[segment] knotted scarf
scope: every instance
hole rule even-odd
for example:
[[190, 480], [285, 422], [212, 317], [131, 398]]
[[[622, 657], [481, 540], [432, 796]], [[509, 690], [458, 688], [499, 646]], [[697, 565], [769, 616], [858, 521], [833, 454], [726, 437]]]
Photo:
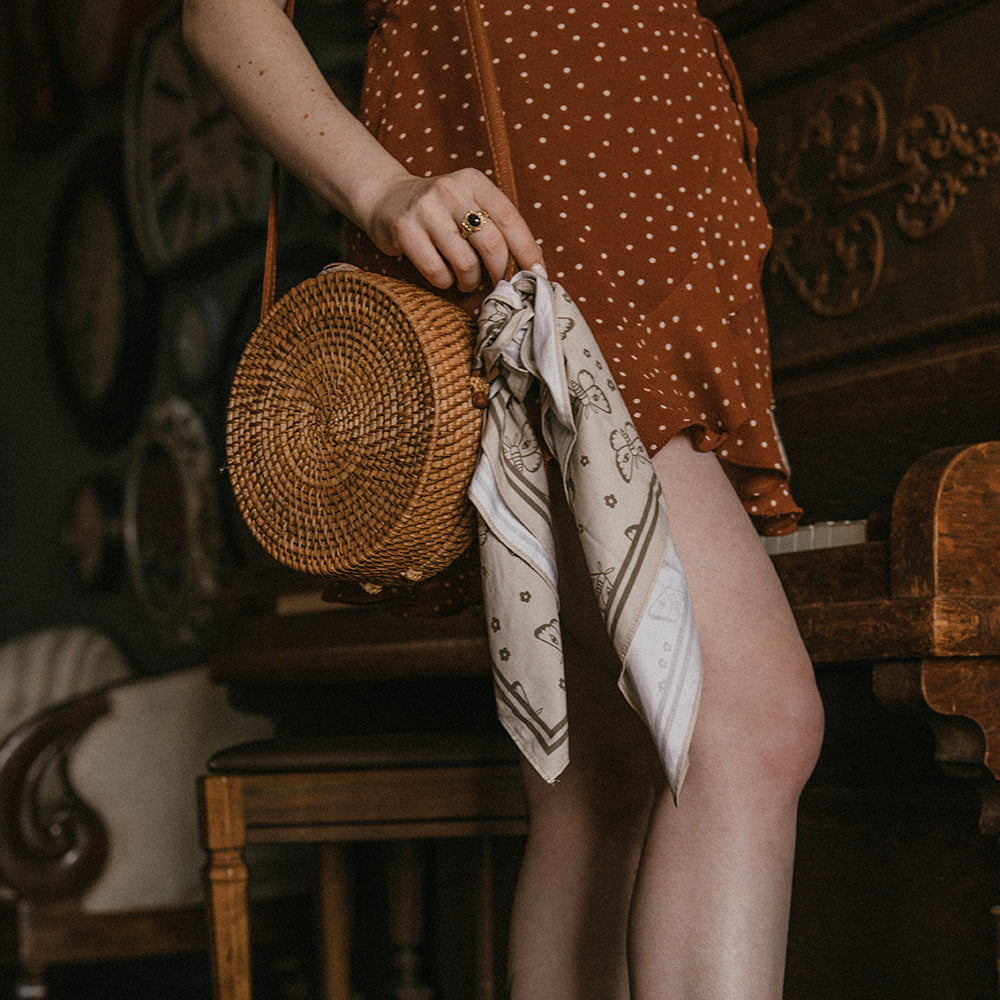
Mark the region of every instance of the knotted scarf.
[[528, 417], [525, 400], [534, 383], [538, 384], [544, 445], [559, 464], [568, 502], [576, 520], [595, 595], [612, 643], [623, 663], [618, 687], [652, 732], [675, 799], [684, 778], [701, 685], [701, 663], [688, 586], [669, 531], [667, 508], [649, 458], [589, 327], [562, 287], [525, 270], [497, 286], [481, 307], [477, 358], [491, 384], [482, 435], [482, 449], [469, 494], [479, 513], [483, 593], [499, 717], [519, 748], [544, 779], [553, 783], [569, 761], [569, 738], [559, 616], [556, 561], [544, 455]]

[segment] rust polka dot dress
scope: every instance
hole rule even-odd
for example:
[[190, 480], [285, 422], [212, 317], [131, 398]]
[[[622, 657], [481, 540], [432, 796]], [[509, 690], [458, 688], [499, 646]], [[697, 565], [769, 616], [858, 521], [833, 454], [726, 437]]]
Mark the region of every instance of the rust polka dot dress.
[[[788, 491], [787, 471], [773, 419], [767, 326], [758, 282], [771, 233], [754, 181], [755, 130], [746, 117], [735, 68], [714, 25], [699, 15], [694, 0], [482, 0], [511, 145], [520, 209], [543, 248], [549, 275], [564, 286], [587, 318], [631, 411], [636, 429], [651, 454], [684, 429], [699, 449], [716, 451], [759, 530], [769, 535], [792, 530], [800, 513]], [[463, 15], [458, 0], [374, 0], [368, 5], [373, 28], [360, 114], [368, 127], [414, 173], [430, 175], [472, 165], [493, 173], [482, 110], [478, 102]], [[366, 267], [419, 280], [405, 262], [382, 257], [360, 236], [352, 240], [352, 259]]]

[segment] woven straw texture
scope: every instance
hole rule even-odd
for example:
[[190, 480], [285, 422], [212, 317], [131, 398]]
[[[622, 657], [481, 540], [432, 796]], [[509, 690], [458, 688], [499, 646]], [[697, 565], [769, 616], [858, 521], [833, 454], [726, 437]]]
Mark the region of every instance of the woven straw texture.
[[482, 413], [471, 404], [469, 378], [476, 324], [464, 311], [436, 296], [398, 280], [353, 269], [327, 271], [300, 284], [276, 303], [256, 329], [241, 359], [230, 395], [227, 425], [228, 467], [235, 495], [250, 530], [269, 554], [292, 568], [315, 575], [375, 584], [422, 580], [443, 570], [471, 544], [476, 520], [466, 494], [477, 456]]

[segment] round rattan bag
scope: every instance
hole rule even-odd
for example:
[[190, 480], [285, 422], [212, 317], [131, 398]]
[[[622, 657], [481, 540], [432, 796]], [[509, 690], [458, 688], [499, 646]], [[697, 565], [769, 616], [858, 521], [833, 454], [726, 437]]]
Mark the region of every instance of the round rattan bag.
[[468, 383], [476, 324], [463, 310], [431, 293], [395, 279], [354, 269], [332, 268], [300, 284], [274, 304], [255, 331], [239, 362], [229, 401], [227, 421], [227, 462], [235, 496], [248, 526], [265, 550], [285, 565], [307, 573], [375, 585], [419, 581], [442, 571], [464, 552], [474, 538], [475, 515], [466, 494], [477, 456], [482, 411], [473, 406]]

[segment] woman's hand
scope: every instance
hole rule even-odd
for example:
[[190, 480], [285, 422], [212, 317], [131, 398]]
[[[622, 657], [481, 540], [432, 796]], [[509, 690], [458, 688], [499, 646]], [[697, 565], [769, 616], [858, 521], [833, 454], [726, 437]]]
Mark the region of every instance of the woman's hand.
[[[473, 168], [464, 168], [448, 174], [425, 178], [406, 173], [385, 185], [369, 210], [356, 212], [356, 220], [382, 252], [394, 255], [405, 254], [431, 284], [445, 289], [455, 283], [462, 292], [472, 292], [488, 279], [494, 284], [503, 278], [510, 255], [519, 269], [532, 269], [544, 274], [542, 254], [527, 225], [513, 204], [485, 174]], [[488, 217], [480, 229], [464, 236], [460, 225], [467, 215], [474, 212]]]
[[[184, 31], [189, 48], [257, 139], [306, 184], [365, 232], [383, 253], [407, 256], [431, 284], [442, 289], [455, 284], [465, 293], [502, 278], [510, 255], [520, 269], [543, 268], [541, 251], [514, 205], [483, 172], [469, 167], [431, 178], [414, 176], [388, 152], [334, 94], [283, 9], [283, 0], [185, 0]], [[489, 215], [482, 228], [463, 238], [460, 223], [471, 211]]]

